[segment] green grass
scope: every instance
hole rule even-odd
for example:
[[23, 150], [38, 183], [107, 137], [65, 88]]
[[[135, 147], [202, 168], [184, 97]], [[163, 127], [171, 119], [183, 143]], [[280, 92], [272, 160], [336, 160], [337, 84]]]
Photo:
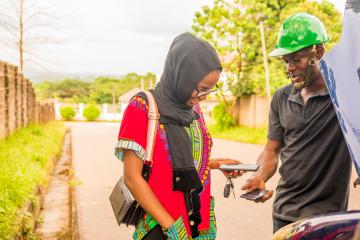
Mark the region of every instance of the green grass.
[[[28, 231], [28, 229], [24, 229], [24, 222], [20, 223], [24, 216], [30, 215], [28, 213], [20, 214], [19, 209], [23, 208], [25, 203], [30, 201], [34, 204], [38, 204], [37, 199], [34, 193], [37, 186], [46, 184], [49, 174], [53, 167], [54, 159], [60, 157], [65, 130], [65, 127], [60, 123], [53, 122], [43, 125], [32, 125], [26, 128], [19, 130], [7, 138], [0, 140], [0, 239], [13, 239], [14, 234], [21, 232]], [[29, 237], [25, 239], [30, 239], [33, 237]], [[32, 233], [27, 234], [32, 235]]]
[[231, 128], [222, 130], [218, 128], [214, 125], [209, 125], [211, 126], [208, 126], [210, 132], [213, 138], [217, 138], [235, 141], [248, 143], [255, 144], [265, 144], [265, 143], [267, 139], [267, 129], [266, 127], [260, 128], [254, 128], [242, 126], [233, 127]]

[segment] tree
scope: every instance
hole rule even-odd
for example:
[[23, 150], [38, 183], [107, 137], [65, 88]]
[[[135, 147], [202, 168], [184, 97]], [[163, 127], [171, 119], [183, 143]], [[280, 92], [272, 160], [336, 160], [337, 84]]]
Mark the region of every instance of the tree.
[[156, 77], [153, 73], [148, 73], [145, 75], [139, 75], [135, 73], [130, 73], [120, 79], [104, 77], [97, 77], [94, 81], [90, 86], [90, 98], [98, 103], [111, 103], [115, 104], [119, 96], [120, 96], [127, 92], [136, 87], [140, 88], [141, 84], [141, 79], [143, 79], [145, 84], [144, 88], [147, 89], [154, 85]]
[[45, 81], [43, 82], [35, 85], [36, 87], [34, 88], [35, 90], [36, 95], [37, 99], [45, 100], [46, 99], [50, 99], [56, 97], [54, 94], [56, 90], [56, 83], [49, 81]]
[[71, 98], [75, 95], [79, 97], [84, 97], [89, 95], [89, 88], [90, 84], [86, 82], [80, 81], [82, 80], [72, 79], [66, 79], [62, 81], [57, 83], [55, 87], [55, 93], [54, 95], [61, 98]]
[[41, 58], [37, 54], [36, 47], [41, 46], [46, 43], [55, 42], [49, 38], [47, 33], [56, 26], [54, 24], [56, 19], [53, 15], [49, 13], [49, 9], [39, 5], [35, 0], [3, 0], [0, 4], [0, 31], [4, 34], [0, 39], [0, 43], [12, 50], [17, 49], [19, 70], [22, 74], [24, 70], [24, 65], [26, 60], [35, 64], [41, 66]]
[[244, 54], [242, 40], [242, 36], [244, 31], [243, 26], [243, 6], [240, 0], [227, 1], [223, 0], [215, 0], [212, 8], [203, 5], [202, 12], [196, 12], [195, 15], [194, 24], [191, 28], [194, 30], [195, 34], [211, 43], [217, 50], [221, 58], [225, 72], [232, 73], [228, 75], [230, 81], [239, 82], [238, 87], [243, 87], [244, 89], [240, 92], [246, 92], [247, 84], [246, 79], [242, 79], [243, 65], [243, 56]]
[[[323, 21], [329, 33], [333, 40], [331, 47], [338, 40], [341, 30], [341, 15], [332, 4], [326, 1], [321, 2], [302, 0], [233, 0], [229, 1], [223, 0], [215, 0], [213, 7], [203, 6], [202, 11], [195, 14], [194, 23], [192, 27], [196, 35], [210, 42], [216, 49], [220, 55], [226, 73], [229, 81], [230, 90], [237, 97], [255, 94], [260, 95], [265, 95], [265, 76], [263, 64], [263, 57], [259, 25], [260, 21], [264, 21], [266, 44], [266, 48], [270, 52], [275, 46], [278, 31], [283, 21], [292, 14], [299, 11], [308, 12], [317, 16]], [[277, 58], [271, 58], [269, 61], [269, 67], [271, 87], [272, 94], [279, 87], [288, 82], [284, 73], [284, 67], [281, 61]]]
[[46, 81], [34, 85], [38, 98], [43, 99], [58, 97], [69, 102], [77, 102], [75, 103], [84, 102], [107, 103], [116, 103], [119, 96], [120, 96], [134, 88], [140, 88], [142, 78], [144, 82], [144, 88], [147, 89], [155, 86], [156, 75], [152, 73], [148, 73], [145, 75], [139, 75], [135, 73], [130, 73], [120, 78], [100, 77], [89, 83], [76, 79], [66, 79], [58, 82]]

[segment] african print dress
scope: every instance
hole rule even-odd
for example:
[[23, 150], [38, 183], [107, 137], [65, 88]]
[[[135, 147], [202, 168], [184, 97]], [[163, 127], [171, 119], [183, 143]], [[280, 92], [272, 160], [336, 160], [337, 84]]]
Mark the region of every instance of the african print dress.
[[[207, 129], [199, 106], [195, 106], [194, 109], [201, 117], [193, 122], [190, 127], [186, 129], [192, 141], [192, 145], [195, 168], [196, 168], [203, 186], [203, 190], [200, 195], [201, 209], [200, 213], [202, 221], [199, 227], [200, 236], [195, 239], [215, 239], [216, 235], [216, 225], [214, 213], [214, 202], [210, 195], [210, 164], [209, 159], [211, 150], [212, 142], [210, 135]], [[172, 168], [171, 157], [165, 129], [163, 125], [159, 124], [153, 152], [153, 168], [148, 183], [162, 205], [175, 220], [181, 216], [184, 222], [188, 236], [191, 236], [186, 210], [183, 192], [172, 190]], [[144, 160], [145, 155], [148, 120], [147, 116], [148, 106], [146, 100], [136, 95], [130, 102], [124, 114], [118, 138], [119, 140], [115, 149], [115, 154], [121, 161], [123, 158], [123, 150], [128, 149], [133, 150], [140, 159]], [[158, 223], [147, 213], [139, 223], [133, 235], [133, 239], [137, 240], [143, 238]]]

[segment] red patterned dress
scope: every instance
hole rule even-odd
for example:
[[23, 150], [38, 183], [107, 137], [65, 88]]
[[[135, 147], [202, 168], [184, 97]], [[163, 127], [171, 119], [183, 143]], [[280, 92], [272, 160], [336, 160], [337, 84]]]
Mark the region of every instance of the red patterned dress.
[[[206, 126], [199, 106], [195, 106], [194, 109], [201, 117], [193, 122], [190, 127], [185, 129], [191, 138], [195, 168], [203, 185], [203, 190], [200, 195], [201, 207], [201, 215], [202, 221], [199, 227], [200, 236], [195, 239], [215, 239], [216, 235], [216, 225], [214, 213], [214, 202], [210, 194], [210, 163], [209, 161], [212, 143], [212, 140]], [[160, 202], [173, 218], [178, 219], [181, 215], [184, 222], [188, 236], [191, 236], [189, 225], [186, 212], [186, 206], [184, 200], [183, 192], [172, 190], [172, 168], [171, 157], [165, 129], [163, 125], [159, 124], [158, 131], [156, 137], [153, 155], [153, 166], [150, 178], [148, 183]], [[119, 133], [117, 145], [115, 149], [115, 154], [121, 161], [123, 158], [123, 150], [128, 149], [133, 150], [139, 158], [143, 160], [145, 156], [146, 142], [146, 138], [148, 122], [147, 116], [148, 108], [147, 101], [137, 95], [130, 102], [125, 111]], [[137, 240], [143, 238], [157, 223], [148, 213], [139, 223], [133, 235], [133, 239]]]

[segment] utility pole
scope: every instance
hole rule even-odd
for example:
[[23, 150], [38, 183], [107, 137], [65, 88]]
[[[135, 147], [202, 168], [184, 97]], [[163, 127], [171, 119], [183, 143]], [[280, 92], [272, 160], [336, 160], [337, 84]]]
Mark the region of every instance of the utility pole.
[[113, 86], [112, 93], [112, 104], [115, 105], [115, 89]]
[[144, 80], [145, 79], [141, 78], [141, 91], [144, 91]]
[[260, 28], [262, 43], [263, 58], [264, 64], [265, 73], [266, 81], [266, 90], [268, 103], [269, 105], [271, 100], [270, 85], [270, 79], [268, 67], [267, 56], [266, 46], [264, 30], [264, 25], [262, 20], [260, 20], [259, 26]]

